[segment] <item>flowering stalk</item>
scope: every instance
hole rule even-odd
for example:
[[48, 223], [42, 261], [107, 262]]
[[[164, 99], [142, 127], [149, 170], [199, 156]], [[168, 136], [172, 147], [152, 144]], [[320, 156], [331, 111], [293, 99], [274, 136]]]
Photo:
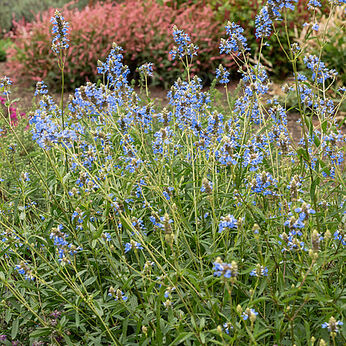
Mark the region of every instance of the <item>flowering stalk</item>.
[[[53, 24], [52, 32], [53, 36], [52, 45], [51, 47], [53, 52], [57, 55], [58, 59], [58, 65], [61, 72], [61, 95], [60, 106], [62, 122], [62, 130], [65, 131], [64, 108], [64, 68], [66, 59], [67, 51], [69, 47], [68, 31], [69, 23], [65, 21], [59, 10], [56, 10], [54, 16], [50, 19]], [[68, 170], [67, 154], [65, 150], [65, 160], [66, 170]]]

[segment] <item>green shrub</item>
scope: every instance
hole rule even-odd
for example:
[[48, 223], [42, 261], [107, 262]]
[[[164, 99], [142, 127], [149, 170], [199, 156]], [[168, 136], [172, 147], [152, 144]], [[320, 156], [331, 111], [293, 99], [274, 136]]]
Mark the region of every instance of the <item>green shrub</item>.
[[331, 13], [331, 16], [327, 15], [322, 16], [319, 22], [319, 30], [312, 38], [307, 27], [301, 32], [299, 37], [296, 39], [299, 44], [301, 44], [304, 50], [312, 54], [319, 55], [321, 52], [321, 58], [328, 66], [332, 66], [339, 74], [340, 80], [344, 85], [346, 82], [346, 71], [345, 67], [346, 55], [346, 30], [345, 7], [341, 7]]
[[2, 62], [6, 61], [7, 55], [6, 51], [8, 50], [11, 45], [11, 40], [9, 39], [0, 39], [0, 62]]
[[[31, 22], [35, 17], [35, 15], [48, 9], [53, 6], [57, 8], [62, 7], [66, 4], [71, 2], [71, 0], [19, 0], [13, 1], [9, 0], [5, 0], [1, 2], [0, 21], [0, 35], [8, 32], [13, 26], [12, 20], [18, 21]], [[81, 8], [85, 7], [90, 1], [88, 0], [80, 0], [75, 2], [75, 7]]]
[[[254, 55], [258, 58], [260, 44], [260, 40], [256, 39], [255, 35], [255, 19], [262, 5], [261, 1], [253, 0], [205, 0], [214, 10], [220, 23], [224, 23], [228, 20], [241, 25], [245, 30], [246, 36], [249, 37], [249, 45], [256, 54]], [[278, 40], [273, 33], [268, 42], [270, 46], [262, 48], [262, 63], [266, 65], [270, 70], [273, 78], [281, 80], [292, 73], [292, 68], [283, 53]], [[310, 18], [310, 13], [307, 8], [307, 1], [303, 0], [297, 0], [297, 11], [287, 12], [287, 32], [292, 43], [297, 35], [297, 31], [300, 32], [303, 24]], [[287, 52], [288, 49], [286, 35], [283, 24], [283, 22], [276, 22], [275, 25], [278, 28], [277, 33], [281, 43]], [[327, 0], [321, 0], [323, 13], [329, 12], [329, 4]], [[333, 34], [330, 38], [331, 44], [336, 38]]]

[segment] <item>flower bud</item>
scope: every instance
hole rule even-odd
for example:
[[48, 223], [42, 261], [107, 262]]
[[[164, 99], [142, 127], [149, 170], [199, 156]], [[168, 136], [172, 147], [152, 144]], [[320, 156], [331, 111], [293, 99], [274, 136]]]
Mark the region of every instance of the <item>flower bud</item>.
[[218, 335], [219, 333], [221, 336], [222, 332], [222, 326], [218, 325], [217, 328]]
[[324, 234], [324, 238], [327, 240], [329, 240], [331, 237], [332, 236], [330, 231], [328, 228], [327, 230]]
[[309, 251], [309, 255], [311, 259], [315, 261], [315, 259], [316, 261], [318, 257], [318, 253], [313, 251], [311, 248]]
[[320, 236], [316, 229], [312, 233], [311, 237], [312, 249], [313, 251], [317, 253], [319, 251], [320, 247]]
[[249, 318], [252, 324], [253, 323], [254, 323], [256, 319], [256, 314], [252, 312], [250, 312], [250, 314]]
[[142, 328], [143, 335], [144, 333], [147, 337], [147, 334], [148, 330], [146, 326], [143, 325]]

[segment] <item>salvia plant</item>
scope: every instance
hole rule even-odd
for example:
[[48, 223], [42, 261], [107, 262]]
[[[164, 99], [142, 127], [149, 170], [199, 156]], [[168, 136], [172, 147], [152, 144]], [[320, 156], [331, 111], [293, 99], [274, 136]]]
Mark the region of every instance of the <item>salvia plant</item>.
[[[36, 154], [28, 150], [11, 119], [4, 118], [7, 137], [11, 136], [12, 142], [2, 141], [2, 150], [21, 150], [28, 163], [20, 165], [14, 155], [3, 155], [1, 159], [0, 266], [0, 341], [6, 345], [120, 345], [125, 344], [160, 345], [342, 345], [346, 341], [343, 332], [345, 243], [345, 181], [344, 164], [345, 136], [335, 120], [340, 106], [332, 97], [336, 94], [341, 103], [345, 97], [345, 88], [333, 88], [338, 75], [317, 56], [306, 54], [300, 46], [290, 41], [281, 44], [294, 72], [292, 82], [284, 90], [297, 96], [301, 140], [293, 140], [287, 127], [288, 117], [285, 107], [269, 94], [270, 81], [260, 59], [252, 56], [242, 26], [229, 22], [219, 51], [233, 56], [242, 75], [241, 84], [242, 90], [236, 98], [228, 93], [229, 73], [223, 65], [217, 69], [215, 82], [224, 85], [227, 92], [227, 107], [215, 107], [213, 93], [202, 88], [202, 80], [190, 73], [199, 50], [187, 33], [173, 26], [174, 47], [170, 56], [182, 63], [184, 77], [175, 81], [167, 94], [169, 102], [165, 107], [157, 106], [146, 89], [146, 98], [142, 99], [128, 82], [129, 69], [123, 62], [122, 48], [114, 43], [106, 60], [97, 63], [102, 82], [80, 86], [64, 105], [64, 84], [59, 105], [49, 94], [45, 82], [38, 82], [35, 94], [37, 107], [30, 117], [30, 127]], [[287, 12], [295, 9], [295, 0], [268, 0], [256, 18], [256, 35], [265, 54], [268, 36], [277, 35], [275, 21], [286, 21]], [[69, 43], [68, 25], [58, 10], [53, 17], [52, 46], [64, 81], [64, 63]], [[0, 85], [9, 108], [11, 104], [11, 81], [5, 76]], [[154, 68], [150, 62], [138, 68], [146, 86]], [[318, 1], [309, 1], [309, 7], [317, 25]], [[346, 2], [330, 0], [331, 12]], [[5, 167], [12, 167], [11, 179]], [[310, 27], [311, 37], [318, 26]]]

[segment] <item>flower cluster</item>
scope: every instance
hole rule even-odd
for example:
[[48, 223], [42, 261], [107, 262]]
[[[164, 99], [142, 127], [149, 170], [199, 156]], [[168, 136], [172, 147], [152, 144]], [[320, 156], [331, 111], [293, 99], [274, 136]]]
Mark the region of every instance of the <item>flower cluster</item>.
[[316, 79], [318, 83], [324, 83], [327, 79], [334, 78], [338, 75], [337, 74], [336, 70], [332, 69], [328, 69], [325, 65], [317, 56], [309, 54], [309, 55], [305, 56], [304, 58], [304, 62], [306, 66], [306, 67], [312, 71], [312, 78], [315, 82]]
[[273, 178], [271, 174], [267, 172], [263, 172], [255, 175], [255, 176], [251, 182], [250, 186], [252, 191], [257, 194], [261, 193], [265, 196], [274, 196], [277, 194], [273, 191], [277, 186], [277, 181]]
[[128, 298], [122, 291], [118, 289], [116, 290], [111, 286], [109, 289], [109, 291], [108, 296], [113, 297], [115, 301], [127, 301], [128, 299]]
[[220, 64], [218, 68], [216, 70], [216, 80], [221, 84], [228, 84], [230, 80], [229, 81], [229, 77], [230, 73]]
[[255, 23], [256, 27], [256, 38], [260, 38], [269, 37], [272, 31], [272, 25], [273, 23], [269, 15], [268, 8], [267, 6], [264, 6], [256, 17]]
[[269, 12], [271, 13], [274, 18], [274, 19], [278, 20], [282, 19], [281, 16], [282, 10], [287, 9], [293, 10], [295, 9], [294, 4], [298, 2], [298, 0], [268, 0], [267, 4]]
[[39, 95], [43, 95], [48, 94], [48, 88], [46, 84], [42, 81], [40, 81], [36, 83], [36, 89], [34, 94], [35, 96]]
[[83, 248], [75, 246], [74, 244], [70, 243], [66, 240], [68, 237], [67, 233], [62, 232], [63, 227], [62, 225], [58, 225], [58, 227], [52, 229], [51, 231], [50, 238], [54, 241], [54, 245], [56, 248], [57, 254], [58, 252], [59, 261], [63, 265], [72, 263], [71, 262], [71, 260], [74, 255], [80, 250]]
[[147, 77], [152, 77], [153, 75], [154, 64], [152, 63], [146, 63], [142, 65], [138, 68], [139, 73], [144, 76]]
[[69, 46], [68, 41], [69, 43], [68, 34], [69, 23], [64, 20], [64, 18], [58, 10], [57, 9], [54, 15], [51, 19], [51, 23], [53, 24], [52, 32], [53, 36], [52, 45], [51, 47], [54, 53], [58, 55], [62, 52], [66, 52]]
[[20, 274], [24, 275], [25, 279], [28, 280], [34, 280], [35, 277], [34, 276], [27, 263], [23, 261], [21, 261], [20, 264], [15, 266], [15, 268]]
[[173, 38], [177, 46], [174, 46], [174, 47], [170, 52], [173, 61], [177, 56], [179, 59], [183, 59], [184, 57], [188, 57], [192, 59], [193, 57], [197, 55], [198, 46], [192, 43], [190, 38], [188, 34], [186, 34], [183, 30], [179, 30], [176, 26], [173, 26]]
[[247, 41], [245, 37], [243, 35], [244, 29], [238, 25], [234, 23], [228, 22], [225, 28], [226, 28], [226, 32], [229, 36], [228, 40], [223, 39], [221, 40], [220, 49], [220, 54], [224, 53], [228, 54], [232, 54], [238, 55], [241, 53], [246, 53], [244, 52], [250, 49], [247, 46]]
[[261, 277], [268, 276], [268, 268], [259, 264], [257, 264], [255, 269], [250, 272], [250, 276]]
[[142, 245], [140, 243], [133, 240], [131, 240], [131, 241], [125, 244], [124, 249], [125, 253], [130, 252], [128, 251], [134, 250], [143, 249]]
[[244, 321], [249, 320], [253, 323], [255, 321], [258, 314], [259, 313], [254, 310], [255, 309], [248, 308], [242, 313], [241, 317], [242, 317]]
[[5, 76], [1, 78], [0, 79], [0, 92], [4, 95], [9, 95], [11, 93], [10, 88], [10, 87], [13, 83], [11, 79], [9, 77]]
[[223, 263], [220, 257], [218, 257], [213, 264], [214, 265], [213, 270], [215, 270], [214, 275], [218, 277], [222, 276], [228, 279], [232, 278], [236, 278], [238, 274], [238, 266], [237, 264], [234, 260], [230, 263]]
[[236, 229], [237, 227], [238, 222], [236, 218], [232, 215], [229, 214], [229, 215], [222, 217], [220, 222], [219, 225], [219, 233], [221, 233], [225, 230]]
[[336, 320], [333, 316], [331, 317], [330, 317], [329, 321], [322, 324], [322, 328], [327, 328], [329, 332], [334, 333], [338, 333], [339, 331], [339, 326], [342, 326], [343, 324], [343, 322], [341, 321], [336, 321]]

